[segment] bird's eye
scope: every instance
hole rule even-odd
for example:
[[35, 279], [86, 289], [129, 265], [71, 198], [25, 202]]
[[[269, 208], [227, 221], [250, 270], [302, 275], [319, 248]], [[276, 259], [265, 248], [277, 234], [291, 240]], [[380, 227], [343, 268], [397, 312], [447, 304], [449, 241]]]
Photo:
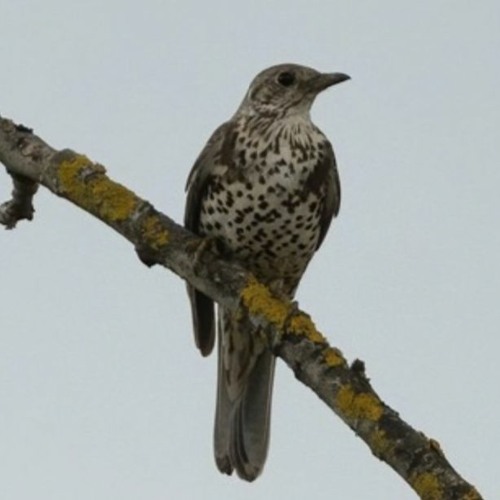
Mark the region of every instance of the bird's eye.
[[296, 79], [294, 74], [290, 72], [283, 72], [279, 74], [277, 78], [277, 82], [281, 85], [285, 87], [288, 87], [294, 84]]

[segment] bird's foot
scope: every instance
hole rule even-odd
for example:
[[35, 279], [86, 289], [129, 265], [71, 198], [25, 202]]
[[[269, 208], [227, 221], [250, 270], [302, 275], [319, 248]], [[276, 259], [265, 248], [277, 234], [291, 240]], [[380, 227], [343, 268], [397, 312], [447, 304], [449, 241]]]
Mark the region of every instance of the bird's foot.
[[221, 242], [217, 238], [208, 236], [187, 245], [189, 246], [188, 251], [192, 254], [193, 260], [193, 268], [196, 274], [203, 265], [204, 257], [207, 253], [212, 255], [221, 256], [225, 254], [224, 248]]

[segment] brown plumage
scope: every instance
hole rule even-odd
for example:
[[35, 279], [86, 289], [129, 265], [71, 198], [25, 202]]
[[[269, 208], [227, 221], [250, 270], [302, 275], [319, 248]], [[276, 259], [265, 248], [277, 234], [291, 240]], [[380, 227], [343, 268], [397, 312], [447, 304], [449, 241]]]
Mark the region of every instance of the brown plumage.
[[[333, 218], [337, 215], [340, 204], [340, 187], [333, 150], [327, 138], [311, 121], [309, 112], [315, 98], [323, 89], [349, 79], [342, 73], [320, 73], [313, 69], [293, 64], [284, 64], [266, 69], [256, 76], [235, 115], [215, 131], [195, 163], [187, 181], [186, 227], [197, 234], [215, 237], [263, 283], [281, 297], [291, 299], [311, 258], [322, 242]], [[242, 314], [233, 314], [219, 307], [218, 314], [218, 383], [214, 441], [216, 463], [222, 472], [229, 474], [234, 470], [244, 479], [251, 481], [262, 471], [268, 449], [272, 385], [274, 372], [274, 357], [266, 348], [261, 332], [255, 329]], [[203, 356], [211, 353], [215, 339], [215, 315], [212, 300], [188, 285], [196, 343]]]

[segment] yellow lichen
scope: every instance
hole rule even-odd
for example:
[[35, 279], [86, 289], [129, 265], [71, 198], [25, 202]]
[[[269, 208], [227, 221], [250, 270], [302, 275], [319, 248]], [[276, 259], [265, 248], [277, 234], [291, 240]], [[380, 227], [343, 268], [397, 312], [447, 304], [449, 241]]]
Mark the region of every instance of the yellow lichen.
[[293, 316], [290, 323], [289, 333], [296, 334], [300, 334], [305, 336], [309, 340], [315, 343], [321, 343], [325, 342], [324, 337], [317, 330], [313, 322], [310, 317], [303, 313], [300, 313]]
[[337, 393], [336, 402], [341, 411], [348, 417], [351, 419], [366, 419], [374, 421], [378, 420], [383, 415], [383, 408], [381, 402], [375, 395], [368, 393], [358, 393], [353, 389], [351, 385], [348, 384], [341, 387]]
[[482, 498], [474, 487], [471, 487], [471, 490], [464, 495], [463, 500], [481, 500], [481, 498]]
[[415, 477], [410, 480], [412, 486], [420, 497], [421, 498], [427, 500], [439, 500], [443, 498], [443, 493], [438, 479], [432, 473], [425, 472], [415, 476]]
[[[320, 344], [326, 343], [322, 335], [316, 328], [309, 316], [301, 312], [294, 313], [292, 305], [273, 297], [269, 289], [265, 286], [252, 278], [241, 292], [242, 301], [250, 314], [263, 316], [272, 324], [280, 328], [286, 326], [288, 334], [297, 335], [301, 335], [312, 342]], [[325, 352], [325, 359], [330, 366], [335, 366], [345, 363], [339, 351], [330, 349]], [[288, 319], [289, 323], [285, 325]]]
[[137, 197], [129, 190], [123, 186], [110, 180], [106, 175], [103, 167], [93, 163], [84, 155], [64, 155], [59, 165], [58, 175], [59, 183], [62, 194], [75, 203], [90, 212], [99, 215], [104, 221], [117, 222], [126, 219], [132, 215], [138, 201]]
[[148, 216], [143, 223], [142, 228], [143, 235], [147, 243], [155, 250], [157, 250], [168, 243], [169, 238], [169, 234], [163, 227], [157, 217], [151, 216]]
[[58, 173], [60, 185], [65, 193], [78, 194], [79, 183], [77, 181], [79, 175], [84, 168], [93, 164], [85, 155], [73, 155], [69, 158], [65, 155], [61, 155], [63, 158], [59, 165], [59, 169]]
[[390, 439], [388, 440], [385, 432], [380, 429], [376, 429], [370, 436], [370, 442], [369, 440], [370, 447], [375, 455], [376, 456], [381, 457], [383, 453], [385, 453], [391, 445]]
[[249, 313], [253, 315], [261, 315], [274, 325], [279, 327], [283, 326], [289, 314], [290, 306], [272, 296], [268, 288], [258, 282], [254, 279], [250, 279], [241, 293], [241, 298]]
[[342, 355], [342, 353], [337, 349], [331, 347], [327, 347], [323, 352], [323, 357], [326, 363], [330, 367], [335, 367], [342, 366], [346, 365], [346, 362]]

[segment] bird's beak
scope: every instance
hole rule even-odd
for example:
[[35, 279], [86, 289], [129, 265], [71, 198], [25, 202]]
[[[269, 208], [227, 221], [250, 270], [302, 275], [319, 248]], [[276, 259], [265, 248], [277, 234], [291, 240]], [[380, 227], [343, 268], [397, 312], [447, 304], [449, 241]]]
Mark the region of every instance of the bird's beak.
[[342, 73], [321, 73], [311, 82], [313, 87], [314, 91], [319, 92], [327, 88], [350, 79], [349, 75]]

